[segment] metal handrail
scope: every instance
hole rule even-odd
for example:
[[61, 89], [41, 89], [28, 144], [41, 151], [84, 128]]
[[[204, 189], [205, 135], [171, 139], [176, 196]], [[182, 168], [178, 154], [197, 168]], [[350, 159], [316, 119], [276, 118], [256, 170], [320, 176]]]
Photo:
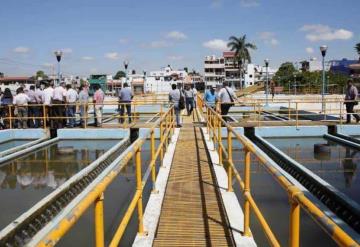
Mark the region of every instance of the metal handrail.
[[[219, 156], [219, 164], [223, 164], [224, 160], [228, 165], [227, 169], [228, 181], [228, 191], [233, 191], [232, 182], [234, 174], [245, 199], [244, 208], [244, 231], [243, 235], [247, 236], [251, 236], [250, 227], [250, 210], [252, 209], [268, 239], [272, 246], [280, 246], [280, 244], [252, 196], [250, 188], [250, 168], [251, 164], [250, 157], [250, 153], [254, 154], [267, 170], [288, 194], [290, 203], [289, 245], [293, 247], [298, 247], [300, 242], [300, 207], [313, 218], [328, 235], [338, 244], [342, 246], [358, 246], [358, 243], [341, 228], [309, 199], [297, 186], [292, 183], [276, 168], [272, 165], [266, 156], [261, 153], [255, 148], [253, 143], [244, 136], [236, 133], [235, 129], [231, 126], [212, 108], [206, 105], [207, 125], [207, 129], [209, 136], [217, 146], [217, 152]], [[232, 135], [244, 146], [245, 152], [244, 180], [242, 180], [240, 175], [236, 168], [232, 158]], [[222, 135], [221, 137], [222, 126], [226, 127], [227, 131], [227, 148], [222, 143]]]
[[[172, 105], [169, 110], [163, 114], [159, 120], [149, 129], [143, 138], [136, 140], [121, 159], [117, 159], [113, 162], [114, 168], [102, 177], [91, 189], [71, 210], [70, 214], [58, 221], [56, 225], [36, 242], [36, 246], [53, 246], [65, 235], [91, 205], [94, 204], [95, 230], [95, 243], [97, 247], [104, 247], [104, 192], [131, 159], [135, 156], [136, 176], [136, 191], [127, 210], [120, 223], [111, 241], [110, 246], [118, 246], [122, 236], [133, 214], [136, 207], [138, 208], [138, 234], [145, 234], [143, 223], [143, 204], [142, 200], [144, 187], [149, 177], [151, 177], [153, 187], [153, 191], [156, 191], [155, 185], [156, 177], [156, 161], [160, 156], [161, 166], [163, 159], [164, 153], [169, 143], [169, 138], [173, 135], [175, 126], [174, 108]], [[145, 142], [149, 136], [151, 141], [151, 160], [146, 171], [142, 178], [141, 149]], [[155, 143], [155, 131], [158, 125], [160, 125], [160, 142], [157, 149]]]

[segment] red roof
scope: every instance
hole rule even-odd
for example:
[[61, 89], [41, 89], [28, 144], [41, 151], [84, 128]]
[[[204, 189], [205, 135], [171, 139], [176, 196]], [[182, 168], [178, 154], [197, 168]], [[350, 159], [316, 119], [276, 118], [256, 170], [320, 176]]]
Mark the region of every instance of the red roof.
[[229, 51], [225, 51], [227, 52], [223, 52], [223, 56], [224, 58], [229, 57], [234, 57], [235, 56], [235, 52]]
[[28, 77], [2, 77], [4, 78], [0, 78], [0, 82], [11, 81], [19, 81], [17, 82], [24, 81], [33, 80], [32, 78]]

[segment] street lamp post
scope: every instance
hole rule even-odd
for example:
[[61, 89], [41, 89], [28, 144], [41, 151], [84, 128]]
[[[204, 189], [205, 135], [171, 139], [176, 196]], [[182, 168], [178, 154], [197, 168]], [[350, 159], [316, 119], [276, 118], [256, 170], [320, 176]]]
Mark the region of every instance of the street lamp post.
[[326, 52], [328, 47], [326, 45], [322, 45], [321, 47], [320, 45], [320, 49], [322, 56], [322, 113], [324, 113], [325, 109], [325, 103], [324, 99], [325, 95], [325, 60]]
[[58, 50], [53, 53], [55, 54], [58, 64], [58, 72], [57, 79], [59, 85], [61, 80], [60, 75], [60, 63], [63, 53], [61, 50]]
[[269, 61], [270, 61], [269, 59], [265, 59], [264, 62], [265, 62], [266, 70], [266, 106], [268, 106], [268, 92], [269, 94], [268, 89], [268, 78], [269, 80], [268, 75], [268, 71]]
[[146, 79], [146, 72], [144, 69], [143, 73], [144, 77], [144, 81], [143, 84], [144, 82], [143, 90], [145, 94]]
[[294, 77], [294, 94], [296, 97], [297, 93], [297, 84], [296, 77], [297, 77], [296, 73], [297, 72], [293, 73]]
[[127, 60], [125, 60], [124, 63], [125, 72], [126, 76], [125, 82], [127, 83], [128, 81], [128, 69], [129, 61]]

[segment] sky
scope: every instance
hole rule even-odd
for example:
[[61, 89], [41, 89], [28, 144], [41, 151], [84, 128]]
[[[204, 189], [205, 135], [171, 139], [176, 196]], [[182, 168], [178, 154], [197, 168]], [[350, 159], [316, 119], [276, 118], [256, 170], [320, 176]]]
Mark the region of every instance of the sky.
[[314, 57], [321, 58], [319, 46], [324, 44], [328, 45], [327, 59], [358, 58], [353, 46], [360, 41], [360, 0], [194, 0], [60, 0], [2, 0], [0, 11], [0, 71], [9, 76], [18, 76], [33, 75], [38, 70], [43, 70], [49, 75], [57, 68], [54, 51], [61, 49], [64, 53], [61, 63], [62, 74], [85, 76], [94, 73], [114, 74], [119, 70], [124, 70], [123, 61], [129, 60], [129, 69], [134, 69], [138, 72], [157, 70], [170, 64], [174, 69], [187, 67], [203, 73], [203, 60], [206, 55], [220, 55], [227, 49], [226, 45], [230, 36], [246, 36], [249, 42], [256, 44], [257, 49], [251, 52], [253, 63], [262, 64], [265, 58], [270, 59], [270, 66], [276, 68], [283, 62], [289, 61], [294, 62]]

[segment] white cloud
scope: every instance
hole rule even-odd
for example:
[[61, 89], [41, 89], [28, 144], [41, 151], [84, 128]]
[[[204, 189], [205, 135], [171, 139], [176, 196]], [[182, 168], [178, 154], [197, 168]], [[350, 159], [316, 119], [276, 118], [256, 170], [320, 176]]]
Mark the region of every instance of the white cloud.
[[166, 38], [176, 40], [183, 40], [187, 39], [187, 36], [183, 33], [179, 31], [172, 31], [166, 34]]
[[120, 44], [127, 44], [129, 40], [126, 38], [120, 38], [119, 41]]
[[314, 53], [314, 49], [312, 47], [308, 47], [304, 50], [309, 54], [313, 54]]
[[275, 34], [276, 33], [270, 32], [263, 32], [259, 33], [259, 35], [260, 40], [262, 40], [265, 44], [269, 44], [273, 46], [275, 46], [279, 44], [279, 42], [276, 37]]
[[113, 60], [118, 60], [120, 57], [118, 53], [116, 52], [111, 52], [107, 53], [104, 55], [106, 59], [107, 58]]
[[314, 24], [312, 25], [304, 25], [304, 26], [300, 28], [300, 31], [306, 32], [306, 39], [307, 39], [312, 42], [321, 41], [344, 40], [347, 40], [352, 38], [354, 33], [350, 31], [345, 29], [335, 29], [330, 27], [330, 26], [319, 24]]
[[84, 56], [80, 59], [87, 61], [94, 60], [94, 57], [88, 56]]
[[147, 45], [146, 43], [145, 47], [156, 48], [160, 48], [169, 47], [171, 44], [166, 41], [161, 40], [159, 41], [155, 41], [149, 42], [151, 43]]
[[203, 46], [209, 49], [216, 50], [218, 50], [222, 51], [227, 50], [227, 42], [221, 39], [214, 39], [203, 43]]
[[29, 52], [31, 50], [27, 47], [20, 46], [15, 48], [14, 47], [13, 52], [17, 53], [21, 53], [24, 54]]
[[183, 56], [180, 56], [172, 55], [167, 57], [169, 58], [167, 59], [174, 60], [182, 60], [183, 58]]
[[70, 48], [64, 48], [60, 50], [65, 54], [69, 54], [73, 52], [74, 51]]
[[259, 0], [240, 0], [240, 3], [242, 7], [256, 7], [260, 5]]

